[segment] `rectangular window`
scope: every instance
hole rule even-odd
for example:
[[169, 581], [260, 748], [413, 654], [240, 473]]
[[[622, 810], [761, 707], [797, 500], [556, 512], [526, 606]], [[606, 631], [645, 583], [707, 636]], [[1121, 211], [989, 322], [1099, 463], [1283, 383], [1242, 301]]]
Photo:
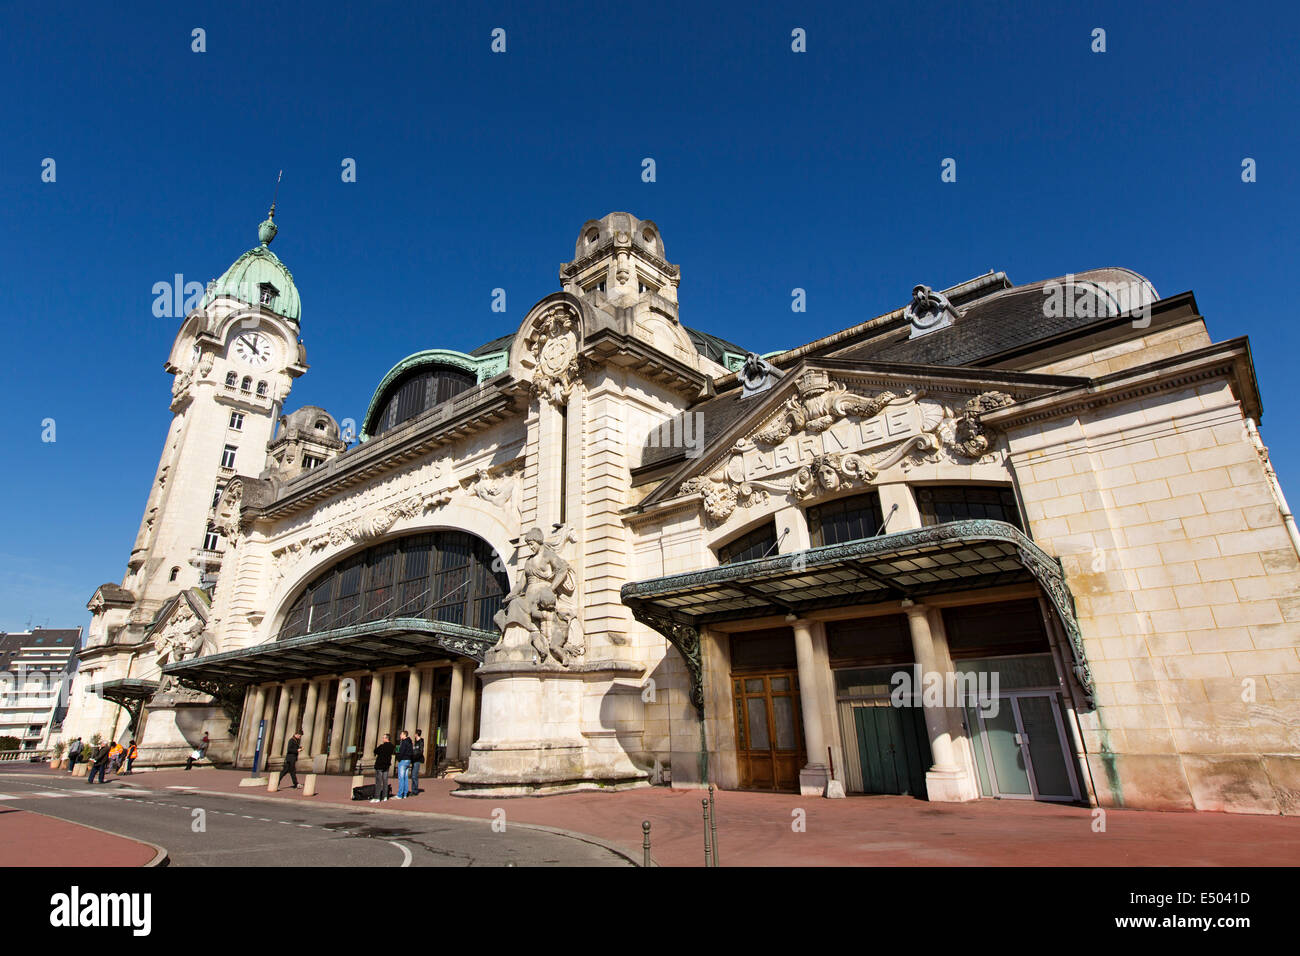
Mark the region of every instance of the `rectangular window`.
[[223, 450], [221, 462], [221, 467], [232, 469], [235, 467], [236, 452], [237, 450], [236, 446], [230, 445], [226, 445]]
[[915, 488], [916, 501], [924, 526], [930, 526], [965, 519], [989, 519], [1003, 521], [1023, 530], [1014, 492], [1009, 486], [957, 486], [921, 486]]
[[212, 505], [215, 508], [224, 490], [224, 484], [218, 483], [214, 490]]
[[205, 532], [203, 549], [206, 551], [217, 551], [220, 539], [218, 532], [210, 528]]
[[324, 463], [324, 459], [308, 455], [304, 455], [302, 461], [303, 470], [310, 470], [315, 468]]
[[813, 547], [838, 544], [876, 536], [883, 522], [878, 492], [871, 492], [835, 501], [818, 507], [808, 509], [809, 529]]
[[230, 415], [229, 428], [236, 430], [242, 430], [244, 418], [244, 414], [233, 410]]

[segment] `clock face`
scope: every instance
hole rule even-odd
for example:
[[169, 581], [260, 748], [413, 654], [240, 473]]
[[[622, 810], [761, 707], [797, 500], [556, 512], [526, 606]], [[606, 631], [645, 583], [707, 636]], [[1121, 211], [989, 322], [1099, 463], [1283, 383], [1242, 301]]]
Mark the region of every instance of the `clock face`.
[[274, 355], [273, 347], [269, 338], [261, 333], [254, 331], [246, 331], [238, 333], [233, 342], [233, 351], [235, 356], [246, 365], [261, 369], [268, 367], [272, 362]]

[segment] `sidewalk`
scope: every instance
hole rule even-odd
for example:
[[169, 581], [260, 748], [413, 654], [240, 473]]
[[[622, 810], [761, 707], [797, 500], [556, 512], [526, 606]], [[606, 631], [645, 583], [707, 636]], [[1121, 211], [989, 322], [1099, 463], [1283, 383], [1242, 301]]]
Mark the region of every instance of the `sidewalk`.
[[167, 859], [162, 848], [91, 827], [73, 823], [32, 811], [0, 807], [0, 867], [140, 867], [158, 865]]
[[[859, 796], [837, 801], [786, 794], [719, 791], [715, 794], [721, 865], [734, 866], [1065, 865], [1088, 866], [1247, 866], [1300, 864], [1300, 818], [1230, 814], [1110, 810], [1105, 813], [1105, 832], [1095, 832], [1092, 809], [1010, 800], [941, 805], [898, 796]], [[156, 790], [180, 786], [263, 799], [345, 805], [355, 809], [400, 813], [423, 812], [490, 821], [494, 810], [505, 809], [506, 821], [544, 826], [608, 841], [639, 861], [642, 819], [652, 822], [652, 857], [662, 866], [703, 865], [702, 791], [658, 787], [615, 793], [591, 792], [557, 796], [490, 799], [453, 797], [454, 780], [422, 780], [423, 794], [381, 805], [350, 801], [351, 777], [318, 776], [318, 795], [308, 798], [284, 785], [277, 797], [262, 788], [238, 787], [248, 771], [198, 769], [140, 772], [114, 780]], [[802, 818], [802, 832], [793, 826]]]

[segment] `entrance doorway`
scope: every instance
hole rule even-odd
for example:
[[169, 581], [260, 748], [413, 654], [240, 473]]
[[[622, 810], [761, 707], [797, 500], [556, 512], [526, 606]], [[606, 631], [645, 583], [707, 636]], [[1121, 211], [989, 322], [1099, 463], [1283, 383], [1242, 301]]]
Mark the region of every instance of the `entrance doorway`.
[[783, 670], [759, 674], [733, 675], [733, 690], [736, 707], [737, 750], [741, 788], [771, 791], [799, 791], [799, 772], [806, 762], [801, 724], [799, 717], [799, 698], [797, 690], [797, 670]]
[[981, 791], [985, 796], [1067, 802], [1079, 800], [1079, 787], [1069, 752], [1059, 693], [1052, 691], [1025, 691], [1002, 695], [996, 699], [996, 713], [988, 713], [992, 708], [966, 707], [966, 715], [980, 780]]

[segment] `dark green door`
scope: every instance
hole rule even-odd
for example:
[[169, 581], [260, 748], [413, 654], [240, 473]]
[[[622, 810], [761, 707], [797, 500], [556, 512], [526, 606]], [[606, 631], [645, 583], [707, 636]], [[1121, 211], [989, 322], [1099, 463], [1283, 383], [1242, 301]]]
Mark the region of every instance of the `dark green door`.
[[867, 706], [853, 708], [856, 727], [864, 793], [908, 794], [922, 798], [926, 797], [925, 772], [932, 761], [921, 708], [897, 708], [889, 706]]

